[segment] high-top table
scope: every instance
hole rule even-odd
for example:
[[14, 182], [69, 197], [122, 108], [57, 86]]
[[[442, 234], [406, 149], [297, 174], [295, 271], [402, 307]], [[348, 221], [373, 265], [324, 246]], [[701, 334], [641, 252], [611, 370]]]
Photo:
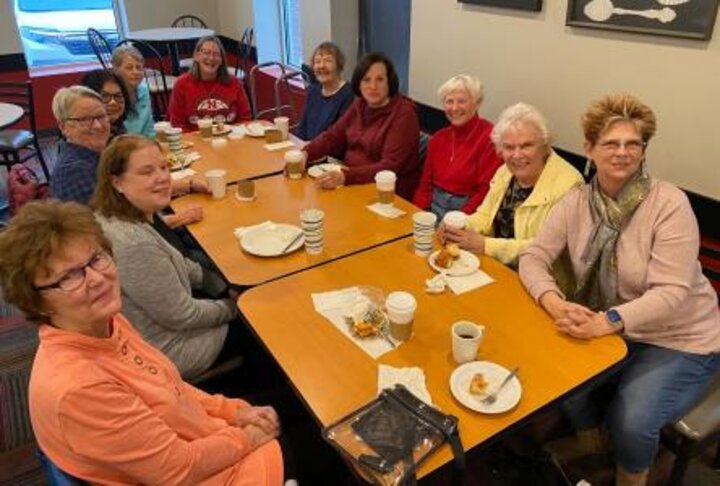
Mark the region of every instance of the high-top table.
[[[591, 341], [579, 341], [558, 333], [547, 314], [528, 296], [514, 271], [489, 258], [482, 258], [482, 269], [495, 279], [495, 283], [458, 296], [448, 293], [433, 295], [424, 293], [424, 280], [434, 274], [425, 260], [413, 253], [410, 237], [250, 289], [241, 295], [237, 304], [259, 338], [282, 368], [296, 391], [322, 426], [329, 425], [371, 400], [377, 393], [378, 363], [398, 367], [420, 367], [424, 370], [427, 386], [435, 406], [459, 418], [462, 443], [466, 450], [479, 446], [528, 419], [533, 414], [622, 361], [627, 351], [622, 339], [614, 335]], [[418, 301], [413, 338], [377, 359], [373, 359], [313, 309], [311, 293], [335, 290], [356, 285], [376, 285], [385, 291], [404, 290], [412, 293]], [[484, 415], [465, 408], [450, 393], [449, 378], [456, 365], [452, 358], [450, 328], [457, 320], [471, 320], [487, 327], [478, 359], [495, 362], [509, 369], [519, 365], [523, 393], [517, 407], [498, 415]], [[450, 448], [446, 446], [421, 467], [418, 476], [423, 477], [452, 459]]]
[[[188, 226], [191, 233], [227, 279], [233, 284], [241, 286], [252, 286], [275, 279], [412, 234], [411, 214], [419, 209], [397, 196], [395, 200], [396, 206], [405, 211], [405, 215], [395, 219], [384, 218], [370, 211], [366, 206], [376, 202], [376, 189], [374, 184], [347, 186], [332, 190], [323, 190], [315, 187], [314, 180], [306, 176], [299, 180], [291, 180], [280, 175], [255, 180], [257, 199], [252, 202], [240, 202], [235, 198], [236, 188], [230, 185], [225, 199], [215, 200], [205, 194], [193, 194], [173, 200], [172, 207], [176, 212], [197, 203], [203, 207], [204, 216], [202, 221]], [[253, 256], [243, 251], [233, 233], [233, 228], [254, 225], [267, 221], [299, 225], [299, 215], [302, 210], [312, 207], [322, 209], [325, 213], [325, 249], [320, 255], [309, 255], [302, 249], [282, 257], [266, 258]]]
[[201, 138], [199, 132], [183, 133], [183, 140], [194, 144], [186, 150], [190, 152], [196, 151], [201, 155], [200, 159], [188, 166], [201, 175], [206, 171], [212, 169], [224, 169], [226, 173], [226, 180], [229, 184], [244, 179], [252, 179], [282, 173], [285, 164], [283, 158], [285, 152], [293, 148], [298, 148], [302, 142], [291, 134], [290, 139], [298, 145], [285, 149], [269, 151], [264, 148], [266, 142], [264, 138], [254, 138], [246, 136], [239, 140], [227, 139], [227, 144], [218, 148], [213, 147], [210, 140]]
[[180, 68], [179, 53], [177, 49], [177, 43], [181, 41], [196, 40], [207, 36], [211, 36], [215, 34], [213, 30], [204, 28], [188, 27], [164, 27], [139, 30], [126, 33], [128, 38], [148, 42], [165, 43], [168, 47], [171, 57], [172, 67], [172, 74], [176, 76], [180, 74]]
[[22, 118], [24, 114], [23, 108], [15, 104], [9, 103], [0, 102], [0, 129], [7, 127], [12, 125]]

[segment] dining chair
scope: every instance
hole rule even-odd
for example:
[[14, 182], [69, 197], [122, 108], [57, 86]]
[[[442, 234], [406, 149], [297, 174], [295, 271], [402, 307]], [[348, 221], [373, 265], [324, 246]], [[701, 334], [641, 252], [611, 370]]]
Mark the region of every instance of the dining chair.
[[235, 63], [234, 67], [228, 67], [228, 72], [232, 75], [237, 77], [244, 82], [247, 77], [253, 61], [252, 51], [254, 38], [254, 30], [252, 26], [245, 28], [245, 29], [238, 44], [235, 54]]
[[[183, 27], [194, 28], [200, 28], [207, 29], [208, 27], [206, 23], [200, 18], [194, 15], [185, 14], [175, 19], [171, 25], [172, 28], [179, 28]], [[195, 41], [182, 41], [178, 43], [180, 51], [185, 55], [194, 51]], [[190, 69], [193, 60], [192, 55], [179, 60], [179, 64], [181, 71], [186, 71]]]
[[302, 113], [302, 107], [304, 103], [304, 98], [310, 85], [310, 79], [303, 71], [289, 71], [275, 81], [275, 116], [287, 116], [290, 120], [290, 129], [294, 129], [299, 125]]
[[104, 69], [108, 69], [112, 68], [112, 63], [111, 63], [113, 47], [104, 35], [94, 28], [87, 28], [87, 35], [91, 48]]
[[11, 166], [17, 164], [22, 163], [33, 157], [37, 157], [48, 183], [50, 179], [50, 174], [43, 156], [38, 140], [34, 104], [32, 81], [28, 80], [21, 82], [0, 82], [0, 101], [16, 105], [23, 109], [23, 115], [19, 121], [27, 117], [30, 129], [7, 129], [0, 131], [0, 154], [1, 158], [0, 165], [5, 166], [9, 173]]
[[276, 116], [276, 104], [263, 108], [259, 107], [262, 103], [264, 105], [268, 104], [265, 99], [261, 100], [258, 99], [257, 76], [261, 69], [275, 70], [274, 76], [281, 77], [291, 71], [290, 67], [275, 61], [268, 62], [257, 64], [251, 68], [246, 81], [247, 88], [250, 94], [250, 101], [253, 119], [258, 119], [266, 115]]
[[139, 50], [145, 59], [144, 75], [151, 95], [153, 114], [155, 120], [166, 120], [169, 103], [169, 97], [177, 78], [168, 74], [161, 55], [153, 46], [146, 42], [132, 39], [125, 39], [117, 45], [130, 44]]

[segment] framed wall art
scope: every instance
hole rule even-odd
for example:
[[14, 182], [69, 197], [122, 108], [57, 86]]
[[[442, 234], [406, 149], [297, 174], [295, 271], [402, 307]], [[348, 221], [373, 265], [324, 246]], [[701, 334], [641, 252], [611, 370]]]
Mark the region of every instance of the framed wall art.
[[540, 11], [542, 6], [542, 0], [458, 0], [459, 3], [478, 5], [498, 7], [534, 11]]
[[611, 30], [690, 38], [705, 40], [710, 39], [715, 22], [719, 0], [569, 0], [566, 25]]

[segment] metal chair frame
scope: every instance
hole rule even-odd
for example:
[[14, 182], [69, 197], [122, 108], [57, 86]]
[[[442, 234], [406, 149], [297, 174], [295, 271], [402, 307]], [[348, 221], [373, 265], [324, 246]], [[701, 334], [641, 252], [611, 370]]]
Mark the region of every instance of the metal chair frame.
[[254, 37], [254, 31], [253, 27], [247, 27], [244, 31], [238, 44], [238, 48], [236, 52], [236, 60], [234, 68], [234, 75], [242, 80], [246, 78], [248, 74], [248, 68], [250, 64]]
[[111, 69], [112, 65], [111, 61], [112, 57], [112, 47], [105, 36], [97, 30], [93, 28], [88, 28], [87, 33], [88, 39], [92, 49], [103, 68], [104, 69]]
[[182, 15], [177, 18], [172, 22], [171, 27], [175, 28], [180, 27], [194, 27], [207, 29], [208, 27], [206, 23], [200, 18], [194, 15], [185, 14], [187, 15]]
[[[275, 85], [275, 108], [276, 116], [286, 115], [295, 122], [290, 124], [291, 129], [296, 128], [300, 122], [300, 108], [294, 103], [293, 92], [298, 90], [294, 83], [302, 83], [302, 91], [307, 92], [308, 88], [310, 84], [310, 80], [307, 74], [301, 71], [294, 71], [285, 74], [276, 80]], [[281, 89], [284, 85], [288, 94], [288, 98], [287, 103], [284, 103]]]
[[[12, 165], [22, 163], [34, 156], [38, 158], [47, 182], [50, 180], [50, 174], [43, 156], [39, 143], [35, 118], [34, 99], [32, 85], [32, 81], [28, 80], [23, 82], [0, 82], [0, 100], [17, 105], [24, 110], [23, 116], [19, 121], [28, 116], [32, 136], [32, 140], [28, 143], [15, 149], [7, 149], [0, 151], [1, 158], [0, 165], [4, 165], [7, 169], [8, 173]], [[23, 156], [19, 152], [26, 149], [29, 153]]]

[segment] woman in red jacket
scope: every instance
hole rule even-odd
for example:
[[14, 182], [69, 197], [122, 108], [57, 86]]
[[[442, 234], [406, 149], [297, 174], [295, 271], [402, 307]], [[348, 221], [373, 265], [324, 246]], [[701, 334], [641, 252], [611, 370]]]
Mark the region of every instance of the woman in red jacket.
[[346, 166], [343, 171], [327, 171], [316, 180], [320, 187], [330, 189], [346, 184], [362, 184], [372, 182], [376, 173], [383, 170], [392, 170], [397, 176], [396, 193], [406, 199], [411, 200], [421, 173], [418, 157], [419, 123], [413, 102], [399, 93], [399, 81], [394, 67], [388, 58], [378, 53], [370, 53], [359, 62], [353, 74], [351, 84], [357, 97], [351, 106], [339, 120], [310, 142], [304, 149], [310, 162], [330, 155], [344, 160]]
[[231, 123], [249, 120], [251, 116], [249, 104], [244, 89], [237, 78], [228, 74], [226, 57], [224, 48], [215, 36], [201, 38], [196, 45], [191, 70], [179, 77], [174, 86], [169, 107], [169, 117], [173, 126], [182, 128], [186, 131], [197, 130], [197, 120], [204, 118], [215, 119], [220, 116], [224, 122]]
[[483, 100], [483, 86], [476, 77], [465, 75], [457, 75], [446, 82], [437, 90], [450, 126], [437, 131], [429, 141], [427, 155], [420, 184], [414, 196], [413, 203], [424, 209], [429, 209], [441, 219], [447, 211], [460, 210], [468, 214], [473, 214], [488, 193], [490, 181], [501, 163], [490, 137], [494, 124], [478, 116], [477, 112]]

